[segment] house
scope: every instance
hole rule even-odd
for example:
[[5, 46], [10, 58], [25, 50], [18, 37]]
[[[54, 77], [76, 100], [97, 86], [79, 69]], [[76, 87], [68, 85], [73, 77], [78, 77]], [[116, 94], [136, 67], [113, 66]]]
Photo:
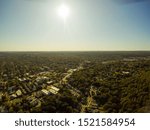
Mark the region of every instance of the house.
[[47, 84], [50, 85], [54, 82], [52, 81], [48, 81]]
[[52, 89], [58, 92], [59, 90], [60, 89], [53, 86], [51, 86], [51, 90]]
[[10, 94], [10, 99], [13, 99], [17, 97], [17, 95], [16, 94], [12, 94], [11, 96]]
[[49, 92], [53, 94], [57, 94], [58, 92], [52, 89], [49, 89]]
[[20, 79], [22, 78], [18, 78], [19, 81], [24, 82], [28, 80], [25, 78]]
[[21, 90], [20, 89], [16, 91], [16, 95], [19, 96], [23, 95], [22, 94]]
[[49, 95], [50, 93], [48, 90], [44, 89], [42, 89], [41, 92], [45, 95]]
[[57, 94], [59, 90], [60, 89], [52, 85], [50, 86], [47, 87], [47, 88], [49, 92], [53, 94]]
[[131, 73], [127, 71], [122, 71], [122, 73], [127, 75], [127, 74]]

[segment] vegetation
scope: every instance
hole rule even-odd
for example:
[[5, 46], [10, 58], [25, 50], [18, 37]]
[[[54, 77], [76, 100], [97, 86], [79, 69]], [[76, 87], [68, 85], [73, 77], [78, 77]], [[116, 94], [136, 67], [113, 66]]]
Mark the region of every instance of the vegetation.
[[[0, 111], [3, 112], [74, 112], [150, 112], [150, 52], [8, 52], [0, 52], [0, 104]], [[56, 88], [57, 92], [49, 91], [48, 85]]]

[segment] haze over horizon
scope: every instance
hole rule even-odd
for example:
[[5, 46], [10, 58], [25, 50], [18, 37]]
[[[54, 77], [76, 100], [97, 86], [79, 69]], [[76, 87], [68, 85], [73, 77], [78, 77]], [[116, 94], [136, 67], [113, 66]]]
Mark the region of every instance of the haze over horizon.
[[[150, 2], [149, 0], [141, 2], [133, 2], [126, 4], [121, 4], [114, 0], [60, 0], [0, 0], [0, 51], [91, 51], [104, 51], [123, 50], [127, 51], [134, 50], [150, 50]], [[65, 21], [58, 15], [58, 9], [62, 4], [66, 4], [69, 9], [68, 15]], [[66, 14], [61, 14], [65, 16], [66, 18]]]

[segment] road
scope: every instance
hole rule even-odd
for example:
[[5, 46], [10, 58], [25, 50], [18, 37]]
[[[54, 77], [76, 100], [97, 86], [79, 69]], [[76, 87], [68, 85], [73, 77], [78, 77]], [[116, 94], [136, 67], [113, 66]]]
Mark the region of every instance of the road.
[[[79, 71], [79, 70], [83, 69], [83, 65], [81, 64], [75, 69], [69, 69], [67, 74], [66, 75], [62, 80], [63, 83], [67, 84], [67, 80], [75, 71]], [[61, 81], [60, 80], [60, 82], [61, 82]]]
[[82, 113], [86, 112], [86, 109], [91, 108], [92, 109], [96, 109], [97, 107], [96, 101], [93, 99], [93, 95], [94, 97], [96, 95], [96, 91], [93, 86], [90, 87], [89, 96], [87, 98], [87, 104], [86, 105], [82, 105], [81, 112]]

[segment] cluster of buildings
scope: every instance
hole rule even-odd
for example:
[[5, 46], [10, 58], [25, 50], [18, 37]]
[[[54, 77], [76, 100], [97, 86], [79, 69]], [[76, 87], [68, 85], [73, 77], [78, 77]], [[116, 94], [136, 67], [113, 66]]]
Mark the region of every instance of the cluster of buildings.
[[57, 94], [59, 90], [60, 89], [52, 85], [51, 86], [47, 86], [47, 87], [48, 88], [44, 89], [41, 90], [44, 95]]
[[[42, 72], [34, 75], [30, 75], [28, 72], [23, 78], [19, 77], [15, 77], [10, 83], [8, 81], [6, 86], [5, 84], [5, 95], [4, 93], [0, 91], [0, 102], [3, 103], [0, 107], [0, 112], [8, 110], [6, 109], [5, 108], [5, 101], [12, 101], [13, 103], [13, 100], [19, 101], [18, 99], [22, 99], [20, 100], [21, 103], [23, 98], [24, 99], [27, 101], [27, 104], [25, 103], [24, 105], [28, 105], [24, 107], [28, 107], [30, 106], [32, 108], [40, 107], [41, 104], [45, 96], [55, 95], [58, 94], [59, 91], [63, 83], [71, 76], [73, 72], [77, 71], [79, 68], [77, 69], [70, 69], [66, 72], [68, 73], [64, 73], [64, 78], [58, 77], [56, 74], [56, 72]], [[79, 94], [78, 93], [71, 89], [72, 90], [71, 92], [75, 95]], [[54, 79], [56, 78], [57, 80]], [[4, 96], [4, 101], [3, 99]], [[59, 80], [60, 79], [62, 80]]]
[[[41, 97], [45, 95], [56, 94], [58, 93], [59, 89], [60, 88], [58, 88], [53, 85], [54, 83], [47, 75], [46, 77], [47, 72], [46, 74], [43, 72], [42, 74], [41, 72], [39, 76], [39, 74], [35, 75], [31, 75], [27, 74], [27, 76], [23, 78], [17, 78], [15, 82], [17, 82], [14, 85], [10, 86], [9, 85], [6, 87], [7, 97], [11, 100], [22, 97], [24, 95], [33, 95], [38, 98], [39, 97]], [[0, 102], [2, 99], [2, 92], [0, 92]]]

